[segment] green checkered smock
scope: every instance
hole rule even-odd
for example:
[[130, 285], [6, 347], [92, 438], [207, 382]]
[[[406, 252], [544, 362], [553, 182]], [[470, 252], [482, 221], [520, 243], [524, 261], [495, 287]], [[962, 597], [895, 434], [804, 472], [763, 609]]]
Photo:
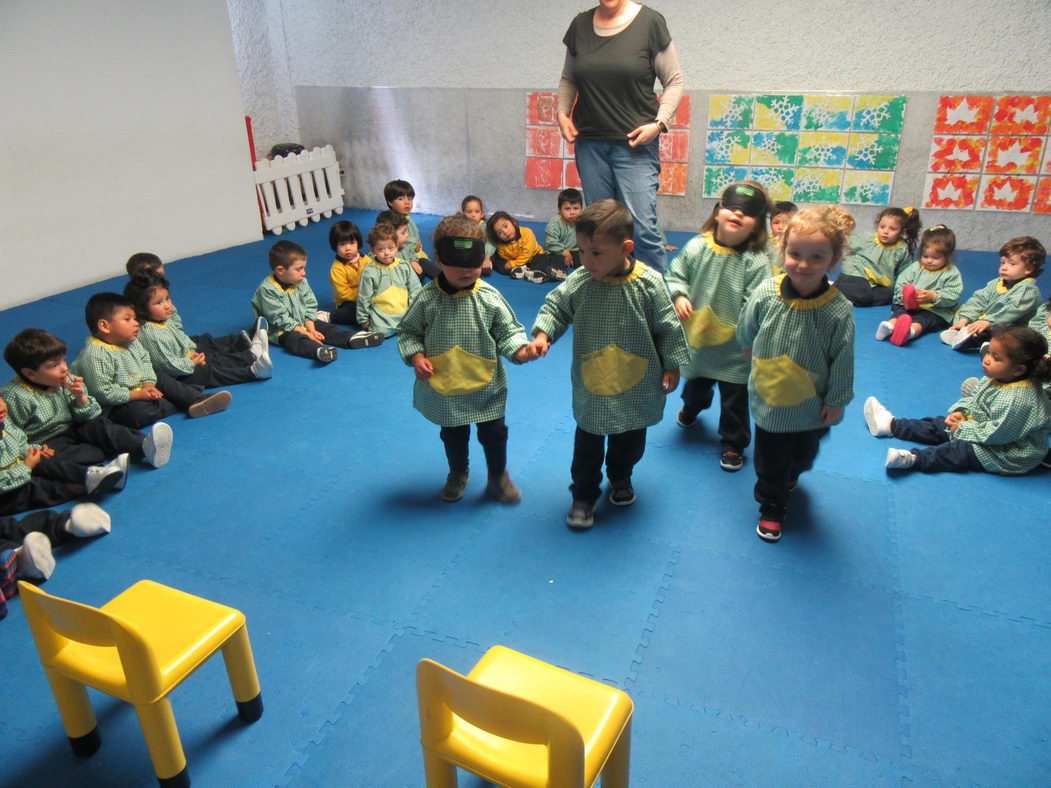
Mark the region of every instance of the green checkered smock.
[[252, 310], [256, 318], [265, 317], [269, 324], [268, 333], [270, 341], [276, 343], [281, 335], [304, 325], [307, 320], [315, 320], [318, 302], [315, 295], [306, 278], [294, 286], [283, 284], [271, 274], [264, 279], [255, 292], [251, 301]]
[[3, 423], [3, 427], [0, 431], [0, 493], [5, 493], [17, 489], [30, 481], [31, 470], [24, 462], [30, 445], [24, 432], [9, 419]]
[[44, 444], [51, 438], [68, 430], [75, 424], [87, 422], [101, 414], [102, 410], [98, 402], [89, 395], [85, 404], [81, 406], [76, 404], [73, 394], [65, 387], [40, 388], [28, 383], [17, 375], [0, 390], [0, 394], [7, 404], [10, 417], [26, 434], [29, 440], [38, 444]]
[[126, 347], [109, 344], [91, 335], [73, 364], [74, 373], [83, 377], [85, 386], [90, 395], [96, 398], [106, 413], [113, 406], [129, 403], [131, 391], [139, 388], [146, 382], [156, 383], [157, 377], [145, 348], [136, 340]]
[[407, 228], [408, 233], [406, 242], [400, 248], [397, 256], [404, 260], [429, 259], [426, 254], [422, 249], [418, 253], [416, 250], [416, 244], [421, 241], [421, 235], [418, 227], [411, 215], [406, 215], [408, 222]]
[[427, 381], [415, 380], [413, 404], [427, 419], [444, 427], [454, 427], [493, 420], [504, 416], [507, 394], [506, 373], [499, 357], [503, 356], [515, 364], [514, 354], [528, 343], [523, 327], [502, 295], [492, 286], [479, 280], [470, 288], [450, 295], [434, 281], [422, 289], [403, 318], [399, 327], [398, 348], [406, 364], [417, 353], [423, 353], [433, 364], [436, 374]]
[[178, 377], [194, 372], [195, 366], [189, 355], [196, 350], [196, 343], [170, 320], [164, 322], [142, 321], [137, 341], [146, 348], [154, 369]]
[[1038, 308], [1028, 323], [1028, 327], [1039, 333], [1051, 344], [1051, 327], [1048, 326], [1048, 307], [1046, 303]]
[[1040, 306], [1043, 299], [1034, 278], [1026, 277], [1009, 285], [999, 278], [989, 281], [985, 287], [975, 292], [957, 312], [957, 318], [966, 318], [970, 322], [981, 320], [987, 320], [993, 323], [1006, 323], [1027, 325]]
[[842, 274], [868, 279], [870, 286], [882, 285], [888, 287], [893, 286], [896, 276], [912, 260], [906, 242], [900, 239], [893, 245], [885, 246], [879, 241], [877, 236], [873, 234], [862, 239], [851, 239], [850, 248], [842, 263]]
[[662, 419], [666, 396], [662, 390], [663, 372], [686, 364], [689, 355], [682, 329], [661, 276], [641, 262], [636, 261], [626, 275], [595, 278], [583, 267], [574, 270], [565, 281], [548, 294], [532, 328], [532, 335], [543, 332], [554, 342], [573, 324], [573, 356], [571, 370], [574, 418], [581, 429], [594, 434], [615, 434], [651, 426]]
[[962, 411], [968, 418], [949, 434], [950, 439], [969, 442], [978, 460], [987, 472], [1012, 475], [1023, 474], [1035, 468], [1046, 455], [1048, 448], [1048, 436], [1051, 431], [1051, 402], [1041, 386], [1032, 380], [1023, 380], [1006, 383], [983, 377], [969, 396], [961, 398], [950, 408], [950, 412]]
[[906, 284], [911, 284], [917, 289], [928, 290], [938, 293], [939, 297], [934, 303], [921, 303], [920, 307], [951, 323], [962, 292], [963, 282], [959, 269], [955, 265], [949, 264], [936, 271], [928, 271], [918, 262], [914, 262], [903, 270], [895, 282], [893, 301], [895, 305], [902, 306], [901, 291]]
[[577, 243], [575, 225], [566, 223], [558, 214], [547, 223], [545, 231], [544, 249], [549, 253], [561, 254], [564, 250], [577, 250]]
[[766, 251], [739, 251], [716, 243], [711, 231], [690, 240], [672, 261], [666, 279], [672, 300], [680, 296], [688, 297], [694, 310], [683, 326], [690, 349], [690, 361], [681, 369], [685, 378], [704, 378], [743, 384], [748, 380], [749, 363], [735, 337], [739, 316], [752, 291], [771, 276]]
[[777, 433], [809, 431], [822, 428], [820, 413], [822, 407], [844, 407], [853, 399], [854, 319], [851, 303], [833, 286], [813, 298], [790, 297], [794, 292], [784, 287], [788, 276], [783, 275], [763, 282], [750, 297], [737, 328], [737, 337], [741, 345], [752, 350], [752, 368], [748, 380], [749, 406], [755, 423], [764, 430]]
[[779, 239], [771, 235], [768, 239], [767, 246], [767, 253], [771, 276], [777, 276], [784, 272], [782, 265], [781, 245]]
[[398, 332], [400, 321], [421, 290], [421, 283], [410, 265], [397, 256], [392, 264], [387, 265], [375, 260], [363, 270], [359, 284], [357, 307], [357, 320], [362, 326], [367, 325], [369, 330], [391, 336]]

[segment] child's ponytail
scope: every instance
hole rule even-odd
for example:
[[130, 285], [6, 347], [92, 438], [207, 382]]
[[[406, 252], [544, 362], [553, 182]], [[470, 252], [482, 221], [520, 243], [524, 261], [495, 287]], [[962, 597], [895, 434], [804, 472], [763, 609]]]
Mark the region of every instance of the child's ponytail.
[[921, 223], [919, 211], [915, 208], [911, 206], [907, 206], [902, 210], [906, 217], [903, 228], [903, 232], [908, 248], [910, 256], [914, 256], [921, 229]]

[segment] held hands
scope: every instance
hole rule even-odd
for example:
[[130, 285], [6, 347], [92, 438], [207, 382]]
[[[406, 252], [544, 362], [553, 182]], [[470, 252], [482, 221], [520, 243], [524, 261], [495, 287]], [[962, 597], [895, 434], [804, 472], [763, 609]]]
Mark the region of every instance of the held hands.
[[674, 308], [680, 320], [685, 321], [689, 318], [693, 311], [692, 302], [685, 296], [681, 295], [674, 298]]
[[558, 112], [558, 122], [562, 136], [568, 142], [573, 143], [578, 135], [578, 131], [572, 119], [563, 112]]
[[525, 363], [531, 361], [536, 360], [539, 356], [536, 349], [532, 343], [529, 343], [519, 348], [514, 355], [515, 359], [521, 363]]
[[819, 415], [822, 426], [831, 426], [842, 421], [844, 413], [844, 407], [835, 407], [823, 406], [820, 411]]
[[640, 126], [628, 133], [627, 138], [631, 147], [635, 147], [649, 143], [660, 134], [660, 128], [655, 121]]
[[528, 345], [533, 348], [534, 358], [545, 357], [551, 344], [549, 337], [543, 332], [538, 332], [533, 340]]
[[88, 399], [84, 386], [82, 377], [70, 375], [67, 375], [65, 386], [69, 392], [73, 395], [75, 403], [79, 406], [83, 406], [87, 403]]
[[434, 374], [434, 369], [430, 360], [422, 353], [416, 353], [409, 359], [415, 371], [416, 379], [420, 381], [428, 381]]
[[965, 421], [966, 421], [966, 416], [961, 411], [957, 411], [949, 414], [944, 420], [949, 432], [955, 432], [959, 425]]
[[666, 396], [676, 390], [680, 379], [680, 372], [678, 368], [673, 369], [667, 369], [663, 371], [662, 380], [662, 391]]

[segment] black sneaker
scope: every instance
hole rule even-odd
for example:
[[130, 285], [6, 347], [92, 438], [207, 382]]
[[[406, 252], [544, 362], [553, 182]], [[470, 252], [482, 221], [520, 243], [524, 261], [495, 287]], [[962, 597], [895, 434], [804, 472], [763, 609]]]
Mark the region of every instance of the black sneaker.
[[689, 416], [683, 407], [678, 413], [676, 421], [677, 425], [683, 428], [689, 428], [695, 425], [697, 420], [697, 415]]
[[720, 456], [720, 467], [729, 472], [735, 472], [740, 470], [743, 466], [744, 459], [742, 454], [736, 451], [730, 450], [724, 450]]
[[315, 356], [318, 361], [324, 364], [330, 363], [338, 358], [338, 353], [335, 347], [320, 345], [315, 352]]
[[630, 479], [618, 481], [611, 481], [611, 488], [609, 498], [611, 503], [618, 506], [628, 506], [634, 503], [637, 498]]

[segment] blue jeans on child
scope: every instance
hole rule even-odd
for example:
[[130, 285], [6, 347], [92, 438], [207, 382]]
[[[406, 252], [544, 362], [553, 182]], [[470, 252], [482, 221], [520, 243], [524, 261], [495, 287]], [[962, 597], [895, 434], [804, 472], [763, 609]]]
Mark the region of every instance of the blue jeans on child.
[[924, 472], [952, 471], [956, 472], [985, 470], [967, 441], [951, 441], [943, 417], [938, 416], [919, 419], [893, 419], [891, 426], [891, 435], [910, 441], [932, 445], [933, 448], [911, 450], [916, 457], [914, 469]]
[[658, 140], [642, 146], [632, 147], [627, 142], [592, 140], [578, 138], [575, 143], [576, 162], [586, 202], [590, 204], [603, 199], [615, 199], [625, 204], [632, 216], [634, 223], [634, 256], [663, 274], [668, 266], [662, 235], [657, 222], [656, 204], [660, 169]]

